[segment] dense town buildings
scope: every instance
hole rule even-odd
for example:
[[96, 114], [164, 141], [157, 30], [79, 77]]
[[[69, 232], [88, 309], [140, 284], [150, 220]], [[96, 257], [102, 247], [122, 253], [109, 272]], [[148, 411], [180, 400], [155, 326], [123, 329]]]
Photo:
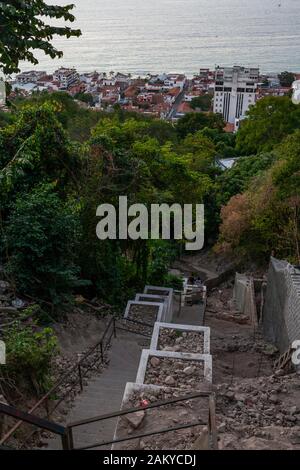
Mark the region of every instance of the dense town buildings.
[[64, 91], [76, 98], [83, 93], [90, 94], [89, 106], [96, 110], [108, 110], [117, 104], [124, 109], [163, 119], [176, 120], [187, 113], [203, 111], [193, 105], [193, 100], [204, 95], [209, 95], [211, 99], [211, 111], [222, 114], [226, 125], [225, 130], [230, 133], [237, 130], [240, 120], [244, 118], [247, 111], [257, 100], [266, 96], [282, 96], [290, 92], [290, 88], [282, 87], [277, 74], [260, 75], [258, 68], [249, 68], [237, 66], [231, 67], [217, 67], [214, 71], [207, 68], [201, 68], [197, 74], [190, 78], [181, 73], [147, 75], [143, 77], [134, 77], [130, 74], [126, 74], [118, 72], [102, 73], [96, 71], [87, 73], [79, 73], [73, 68], [66, 68], [62, 67], [51, 74], [44, 71], [31, 71], [20, 73], [11, 83], [14, 94], [28, 95], [35, 91], [45, 91], [49, 92]]

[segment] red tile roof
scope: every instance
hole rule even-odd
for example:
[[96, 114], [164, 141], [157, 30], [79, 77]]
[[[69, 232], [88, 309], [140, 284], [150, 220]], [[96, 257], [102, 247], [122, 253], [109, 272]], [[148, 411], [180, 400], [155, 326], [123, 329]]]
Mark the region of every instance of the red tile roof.
[[195, 112], [190, 106], [189, 103], [184, 101], [185, 102], [182, 102], [179, 106], [177, 110], [178, 113], [184, 113], [184, 114], [188, 113]]
[[234, 132], [235, 128], [234, 124], [230, 123], [227, 123], [223, 130], [228, 133], [232, 133]]

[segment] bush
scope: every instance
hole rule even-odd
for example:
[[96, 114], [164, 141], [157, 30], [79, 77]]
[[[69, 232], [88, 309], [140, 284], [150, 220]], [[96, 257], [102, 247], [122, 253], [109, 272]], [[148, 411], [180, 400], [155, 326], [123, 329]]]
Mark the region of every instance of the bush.
[[38, 327], [26, 326], [22, 326], [20, 322], [15, 322], [14, 326], [6, 332], [5, 337], [7, 356], [7, 368], [10, 379], [17, 380], [18, 385], [24, 386], [28, 385], [35, 390], [37, 394], [47, 391], [51, 383], [50, 375], [51, 361], [56, 354], [58, 349], [57, 344], [57, 340], [51, 328], [45, 328], [40, 331], [35, 331]]
[[6, 228], [6, 241], [9, 252], [8, 262], [6, 266], [7, 271], [14, 280], [19, 291], [24, 293], [29, 292], [34, 297], [50, 301], [54, 306], [70, 299], [70, 295], [73, 289], [78, 283], [77, 276], [79, 269], [74, 263], [75, 249], [80, 236], [80, 230], [77, 216], [68, 206], [61, 202], [52, 185], [45, 185], [33, 190], [27, 195], [19, 198], [13, 206]]
[[172, 288], [176, 290], [182, 290], [183, 288], [183, 279], [180, 277], [175, 275], [169, 274], [168, 273], [165, 277], [164, 282], [164, 287], [167, 287]]
[[173, 287], [173, 285], [166, 286], [165, 281], [171, 281], [171, 278], [168, 277], [168, 269], [171, 262], [175, 259], [178, 254], [179, 246], [171, 243], [173, 242], [162, 240], [152, 240], [149, 244], [151, 247], [151, 260], [149, 264], [148, 276], [147, 280], [148, 284], [165, 286], [168, 287]]

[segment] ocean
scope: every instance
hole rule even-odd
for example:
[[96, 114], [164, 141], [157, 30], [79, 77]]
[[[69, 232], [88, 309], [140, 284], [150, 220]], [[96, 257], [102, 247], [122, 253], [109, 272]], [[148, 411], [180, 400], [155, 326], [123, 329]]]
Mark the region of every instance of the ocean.
[[[259, 66], [263, 72], [276, 72], [284, 70], [300, 71], [300, 0], [113, 0], [47, 0], [48, 4], [61, 4], [74, 3], [76, 20], [75, 27], [81, 29], [83, 34], [80, 38], [63, 39], [59, 38], [54, 41], [55, 46], [64, 51], [64, 56], [61, 60], [45, 57], [43, 53], [37, 54], [40, 62], [36, 68], [51, 72], [60, 66], [76, 67], [80, 71], [121, 71], [139, 75], [161, 72], [183, 72], [189, 75], [196, 73], [200, 67], [229, 66], [234, 65]], [[31, 64], [22, 63], [22, 70], [28, 70], [33, 68]]]

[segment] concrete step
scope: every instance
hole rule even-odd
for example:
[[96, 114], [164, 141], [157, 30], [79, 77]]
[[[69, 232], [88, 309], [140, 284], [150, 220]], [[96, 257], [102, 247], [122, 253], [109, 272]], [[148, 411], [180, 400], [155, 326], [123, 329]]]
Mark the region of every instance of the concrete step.
[[[139, 337], [128, 332], [123, 332], [113, 339], [112, 345], [108, 353], [110, 361], [108, 367], [98, 376], [92, 379], [82, 393], [75, 400], [74, 405], [67, 417], [66, 422], [68, 423], [79, 420], [112, 412], [119, 411], [126, 383], [135, 380], [140, 359], [141, 350], [149, 345], [149, 342], [143, 338]], [[116, 418], [82, 426], [74, 429], [74, 443], [75, 447], [81, 447], [108, 440], [112, 440], [116, 424]], [[48, 440], [47, 450], [57, 449], [61, 449], [61, 441], [55, 437]], [[106, 449], [110, 449], [109, 445]]]

